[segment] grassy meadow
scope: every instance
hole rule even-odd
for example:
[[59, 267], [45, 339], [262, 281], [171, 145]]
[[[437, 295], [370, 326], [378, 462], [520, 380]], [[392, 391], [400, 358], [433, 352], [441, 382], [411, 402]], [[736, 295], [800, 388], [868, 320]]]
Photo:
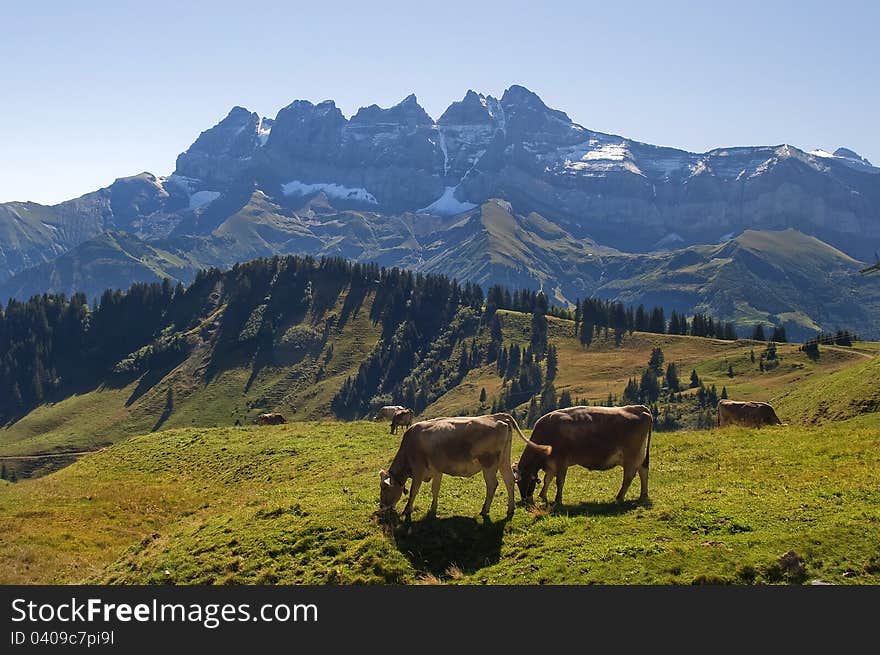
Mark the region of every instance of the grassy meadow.
[[[411, 524], [378, 515], [378, 470], [389, 463], [399, 442], [382, 423], [301, 422], [274, 427], [184, 428], [135, 437], [90, 455], [51, 475], [0, 486], [0, 583], [106, 583], [195, 584], [322, 583], [590, 584], [801, 583], [813, 580], [849, 584], [879, 584], [880, 578], [880, 413], [822, 425], [653, 434], [649, 504], [639, 505], [633, 498], [620, 507], [612, 502], [621, 480], [621, 469], [593, 473], [577, 467], [568, 474], [563, 507], [518, 507], [512, 520], [507, 521], [501, 484], [488, 521], [478, 516], [484, 489], [481, 475], [468, 479], [444, 477], [437, 518], [427, 517], [431, 490], [423, 485]], [[523, 445], [515, 439], [515, 457]]]

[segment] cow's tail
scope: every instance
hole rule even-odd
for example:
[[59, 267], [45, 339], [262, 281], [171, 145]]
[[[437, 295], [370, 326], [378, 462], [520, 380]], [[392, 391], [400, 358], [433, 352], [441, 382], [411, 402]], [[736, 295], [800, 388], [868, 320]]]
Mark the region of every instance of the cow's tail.
[[646, 453], [642, 465], [643, 468], [648, 469], [649, 467], [650, 447], [651, 439], [653, 424], [653, 419], [650, 426], [649, 424], [649, 431], [647, 439], [646, 449]]
[[552, 447], [548, 445], [543, 445], [535, 443], [527, 438], [520, 429], [515, 419], [512, 415], [507, 415], [508, 423], [511, 429], [516, 431], [519, 436], [528, 446], [532, 447], [546, 455], [550, 455], [552, 451]]

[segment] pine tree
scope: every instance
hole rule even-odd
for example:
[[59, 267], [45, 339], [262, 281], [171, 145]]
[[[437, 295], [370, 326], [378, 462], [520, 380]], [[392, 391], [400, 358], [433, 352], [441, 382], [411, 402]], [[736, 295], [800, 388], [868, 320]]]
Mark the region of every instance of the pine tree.
[[559, 408], [565, 408], [574, 406], [574, 405], [570, 391], [567, 389], [565, 389], [561, 392], [558, 403]]
[[539, 411], [537, 401], [537, 396], [533, 395], [530, 401], [526, 421], [527, 427], [532, 427], [539, 417]]
[[662, 372], [662, 368], [665, 358], [662, 349], [659, 347], [654, 347], [652, 351], [648, 364], [648, 368], [654, 372], [655, 376], [659, 376]]
[[666, 331], [666, 322], [663, 308], [658, 306], [653, 308], [651, 314], [649, 326], [649, 331], [653, 333], [664, 334]]
[[586, 310], [580, 326], [580, 342], [588, 347], [592, 343], [595, 327], [592, 316], [586, 316]]
[[480, 406], [483, 407], [485, 406], [487, 398], [487, 393], [485, 388], [484, 386], [481, 390], [479, 398]]
[[696, 388], [701, 386], [701, 381], [694, 368], [690, 376], [690, 388]]
[[546, 379], [550, 381], [556, 378], [558, 367], [558, 355], [556, 346], [550, 345], [547, 350], [546, 363]]
[[763, 324], [759, 323], [753, 328], [751, 339], [755, 341], [765, 341], [766, 339], [764, 331]]
[[733, 364], [729, 364], [727, 372], [728, 377], [734, 377], [734, 371], [732, 365]]
[[771, 340], [778, 343], [787, 343], [787, 338], [786, 332], [784, 326], [775, 326], [772, 333]]
[[728, 399], [728, 394], [726, 388], [726, 386], [723, 386], [721, 394], [721, 399]]
[[658, 378], [655, 371], [650, 368], [643, 373], [639, 387], [639, 394], [643, 402], [651, 403], [656, 402], [659, 397], [660, 389]]
[[671, 392], [676, 392], [680, 391], [681, 387], [676, 364], [673, 362], [667, 366], [665, 377], [666, 385]]

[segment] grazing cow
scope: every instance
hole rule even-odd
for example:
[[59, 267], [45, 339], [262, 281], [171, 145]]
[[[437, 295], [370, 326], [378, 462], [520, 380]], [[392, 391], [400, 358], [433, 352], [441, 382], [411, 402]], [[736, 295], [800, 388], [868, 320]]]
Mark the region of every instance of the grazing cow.
[[255, 421], [257, 425], [277, 425], [286, 423], [286, 421], [282, 414], [278, 413], [265, 413], [258, 416]]
[[432, 481], [432, 503], [430, 513], [436, 513], [442, 474], [464, 477], [471, 477], [482, 470], [486, 485], [486, 495], [481, 514], [487, 515], [498, 484], [497, 475], [500, 469], [508, 494], [508, 516], [512, 515], [515, 506], [513, 473], [510, 465], [512, 434], [514, 430], [531, 447], [546, 455], [550, 455], [551, 447], [535, 445], [524, 436], [512, 416], [504, 414], [486, 416], [438, 418], [414, 423], [405, 432], [396, 455], [388, 471], [380, 471], [380, 504], [383, 509], [392, 509], [404, 492], [406, 480], [412, 477], [412, 492], [404, 510], [404, 516], [410, 517], [415, 499], [422, 482]]
[[525, 450], [513, 471], [524, 502], [532, 502], [539, 469], [545, 470], [544, 483], [539, 495], [546, 502], [549, 485], [555, 477], [556, 483], [555, 504], [561, 504], [563, 487], [568, 468], [573, 465], [579, 465], [591, 470], [607, 470], [619, 465], [624, 469], [623, 483], [615, 500], [622, 503], [636, 472], [640, 475], [641, 487], [640, 500], [647, 499], [648, 485], [649, 448], [653, 421], [651, 411], [644, 405], [620, 407], [579, 406], [556, 410], [542, 416], [535, 425], [531, 437], [533, 443], [551, 445], [552, 453], [548, 456], [535, 449]]
[[403, 426], [410, 427], [414, 417], [413, 411], [410, 409], [405, 409], [396, 412], [391, 421], [391, 434], [396, 434], [396, 431], [399, 426]]
[[717, 407], [717, 427], [725, 427], [731, 425], [739, 425], [749, 427], [760, 427], [766, 425], [783, 425], [772, 406], [764, 402], [747, 402], [728, 400], [719, 400]]
[[376, 422], [383, 421], [389, 421], [393, 419], [394, 415], [398, 412], [407, 409], [402, 406], [390, 405], [392, 406], [384, 406], [379, 409], [373, 420]]

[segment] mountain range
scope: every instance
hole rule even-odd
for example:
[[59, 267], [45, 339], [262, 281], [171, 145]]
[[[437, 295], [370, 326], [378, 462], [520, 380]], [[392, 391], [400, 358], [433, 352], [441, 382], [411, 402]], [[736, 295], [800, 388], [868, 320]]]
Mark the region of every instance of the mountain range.
[[720, 148], [702, 154], [651, 145], [583, 128], [522, 86], [511, 86], [500, 99], [470, 91], [435, 120], [410, 96], [391, 108], [364, 107], [347, 119], [333, 102], [294, 101], [270, 120], [238, 106], [181, 154], [171, 175], [141, 174], [116, 180], [108, 187], [50, 207], [26, 202], [0, 203], [0, 297], [81, 290], [94, 297], [104, 289], [167, 277], [187, 283], [204, 266], [224, 267], [257, 257], [291, 254], [331, 255], [449, 275], [482, 283], [541, 288], [561, 304], [591, 295], [633, 302], [660, 303], [686, 312], [706, 311], [744, 325], [759, 322], [785, 325], [793, 336], [842, 327], [876, 335], [880, 290], [878, 279], [858, 274], [880, 246], [880, 169], [850, 149], [807, 152], [789, 145]]

